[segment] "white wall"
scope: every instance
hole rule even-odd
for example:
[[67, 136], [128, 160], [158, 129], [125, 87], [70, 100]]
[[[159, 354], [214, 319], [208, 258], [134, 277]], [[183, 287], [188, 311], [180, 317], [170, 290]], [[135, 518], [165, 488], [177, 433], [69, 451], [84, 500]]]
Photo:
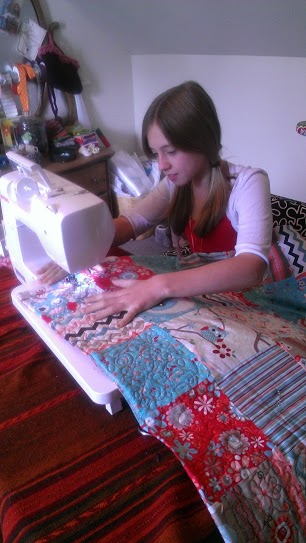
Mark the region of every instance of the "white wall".
[[[134, 114], [131, 57], [113, 38], [111, 29], [101, 31], [101, 20], [103, 16], [103, 10], [98, 12], [96, 17], [87, 18], [84, 6], [79, 6], [72, 0], [40, 0], [47, 23], [58, 21], [61, 29], [55, 31], [54, 39], [67, 55], [76, 58], [80, 64], [79, 72], [83, 85], [83, 97], [86, 109], [93, 128], [100, 128], [112, 144], [116, 144], [130, 152], [134, 151], [135, 145]], [[95, 7], [90, 5], [88, 1], [88, 10]]]
[[134, 55], [132, 59], [134, 93], [135, 125], [138, 142], [140, 141], [141, 121], [146, 109], [153, 98], [162, 91], [185, 80], [194, 79], [203, 85], [212, 97], [217, 108], [223, 131], [223, 158], [237, 163], [263, 167], [269, 174], [273, 193], [306, 201], [306, 138], [296, 134], [296, 123], [306, 119], [306, 59], [296, 58], [229, 56], [179, 55]]
[[160, 92], [187, 79], [196, 79], [205, 87], [215, 101], [223, 130], [223, 157], [236, 162], [265, 168], [269, 173], [272, 192], [306, 201], [306, 138], [296, 134], [296, 123], [306, 119], [306, 58], [209, 55], [130, 55], [109, 27], [103, 23], [103, 9], [98, 1], [91, 3], [91, 19], [85, 16], [84, 3], [73, 0], [40, 0], [48, 21], [59, 21], [62, 28], [55, 34], [55, 38], [66, 53], [77, 58], [81, 65], [80, 73], [84, 86], [84, 100], [93, 128], [100, 127], [111, 142], [130, 152], [139, 149], [140, 134], [142, 117], [151, 100]]

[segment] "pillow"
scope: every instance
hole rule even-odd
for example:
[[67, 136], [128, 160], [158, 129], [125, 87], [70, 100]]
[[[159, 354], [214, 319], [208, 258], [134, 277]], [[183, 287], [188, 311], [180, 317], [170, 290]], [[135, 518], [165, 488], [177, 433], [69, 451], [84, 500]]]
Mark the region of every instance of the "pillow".
[[306, 238], [299, 233], [294, 227], [289, 224], [283, 224], [273, 228], [277, 238], [278, 246], [288, 261], [293, 275], [296, 276], [306, 271]]
[[302, 237], [306, 238], [306, 203], [305, 203], [287, 198], [272, 194], [271, 197], [271, 203], [273, 218], [273, 227], [288, 225], [292, 226]]

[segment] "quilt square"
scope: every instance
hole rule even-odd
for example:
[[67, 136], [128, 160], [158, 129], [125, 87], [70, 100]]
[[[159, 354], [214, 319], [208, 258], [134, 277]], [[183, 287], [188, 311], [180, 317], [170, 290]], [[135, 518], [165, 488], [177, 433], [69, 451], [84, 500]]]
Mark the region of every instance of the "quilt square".
[[306, 373], [304, 368], [298, 364], [290, 354], [278, 346], [273, 346], [246, 361], [219, 381], [219, 385], [237, 407], [270, 437], [270, 439], [279, 449], [284, 454], [288, 453], [297, 443], [303, 443], [306, 447], [306, 431], [304, 417], [304, 412], [306, 392]]
[[297, 482], [288, 465], [280, 453], [276, 450], [273, 454], [253, 471], [249, 470], [247, 474], [231, 492], [222, 497], [222, 505], [216, 510], [209, 508], [217, 524], [222, 523], [219, 529], [225, 541], [245, 542], [304, 543], [305, 527], [305, 511], [304, 490]]
[[175, 400], [180, 395], [194, 387], [209, 376], [209, 371], [191, 351], [165, 331], [156, 326], [152, 326], [127, 343], [121, 343], [99, 352], [92, 352], [91, 356], [96, 363], [109, 377], [115, 381], [133, 410], [140, 424], [143, 424], [148, 414], [159, 406], [164, 406]]

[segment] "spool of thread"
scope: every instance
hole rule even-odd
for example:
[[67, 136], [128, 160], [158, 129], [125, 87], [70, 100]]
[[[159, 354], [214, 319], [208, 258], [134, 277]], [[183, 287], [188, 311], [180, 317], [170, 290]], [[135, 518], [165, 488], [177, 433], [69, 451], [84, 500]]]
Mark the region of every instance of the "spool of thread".
[[158, 244], [165, 248], [169, 248], [172, 247], [172, 240], [170, 227], [166, 225], [161, 224], [157, 226], [156, 226], [154, 234], [155, 240]]
[[100, 128], [97, 128], [96, 131], [96, 133], [106, 148], [108, 148], [112, 146], [106, 137], [103, 133]]

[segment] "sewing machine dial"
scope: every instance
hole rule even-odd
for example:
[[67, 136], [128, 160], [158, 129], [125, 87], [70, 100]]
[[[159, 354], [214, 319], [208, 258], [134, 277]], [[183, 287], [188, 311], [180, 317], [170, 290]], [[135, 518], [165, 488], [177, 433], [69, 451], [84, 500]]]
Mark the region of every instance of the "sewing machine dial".
[[41, 194], [40, 193], [37, 182], [30, 178], [26, 177], [19, 180], [15, 189], [17, 198], [18, 199], [20, 198], [28, 201], [28, 200], [32, 199], [33, 196], [37, 196]]

